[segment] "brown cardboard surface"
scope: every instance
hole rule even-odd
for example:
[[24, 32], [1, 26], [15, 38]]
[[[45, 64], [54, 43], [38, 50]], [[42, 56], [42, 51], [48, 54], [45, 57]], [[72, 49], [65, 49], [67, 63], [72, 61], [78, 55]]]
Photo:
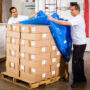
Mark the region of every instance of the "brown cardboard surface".
[[24, 52], [21, 52], [20, 54], [20, 58], [23, 59], [31, 61], [32, 60], [46, 60], [51, 58], [50, 55], [50, 53], [39, 54], [35, 55], [37, 54], [32, 54]]
[[37, 25], [21, 25], [21, 32], [30, 33], [50, 33], [49, 27], [44, 25], [39, 25], [41, 26]]
[[54, 41], [54, 39], [51, 33], [51, 39], [52, 41], [51, 40], [51, 44], [54, 45], [56, 43], [52, 42], [53, 41]]
[[9, 56], [12, 56], [14, 59], [14, 57], [19, 58], [19, 51], [18, 51], [11, 49], [7, 49], [6, 53], [8, 57]]
[[[41, 70], [39, 69], [47, 71], [48, 70], [49, 72], [50, 68], [50, 60], [35, 60], [31, 61], [22, 59], [20, 61], [20, 65], [24, 65], [26, 67], [30, 67], [33, 68], [31, 67]], [[40, 72], [41, 72], [41, 71], [40, 70]]]
[[56, 45], [51, 45], [50, 49], [51, 47], [51, 52], [58, 51], [59, 51]]
[[50, 41], [51, 45], [56, 45], [55, 41], [53, 40], [55, 39], [51, 39], [51, 43]]
[[19, 58], [10, 56], [7, 56], [6, 59], [6, 61], [13, 62], [19, 64]]
[[19, 52], [19, 45], [15, 45], [14, 43], [14, 45], [10, 44], [7, 44], [7, 49], [9, 49], [14, 50]]
[[49, 33], [36, 34], [33, 34], [29, 33], [31, 34], [27, 33], [21, 33], [21, 39], [32, 40], [50, 40], [51, 38], [51, 34]]
[[26, 52], [32, 54], [41, 54], [46, 53], [50, 53], [50, 47], [41, 47], [37, 48], [33, 47], [25, 47], [21, 46], [21, 52]]
[[50, 45], [50, 40], [42, 40], [38, 41], [32, 40], [23, 40], [22, 38], [21, 42], [21, 46], [32, 47], [37, 47], [50, 46], [51, 44]]
[[21, 25], [21, 32], [26, 33], [31, 33], [31, 25]]
[[8, 23], [7, 28], [8, 31], [19, 32], [21, 31], [21, 25], [17, 24], [18, 25], [15, 24], [11, 25], [13, 24], [9, 24]]
[[55, 52], [51, 52], [51, 58], [57, 57], [61, 58], [62, 55], [61, 55], [60, 51], [53, 51]]
[[53, 65], [59, 63], [60, 63], [60, 58], [59, 57], [55, 57], [50, 59], [51, 61], [51, 65]]
[[19, 64], [16, 63], [12, 61], [6, 61], [6, 72], [11, 75], [15, 77], [18, 77], [19, 75]]
[[20, 33], [19, 32], [7, 31], [7, 37], [11, 37], [20, 39]]
[[10, 44], [11, 44], [15, 45], [13, 44], [18, 45], [20, 44], [20, 39], [15, 38], [11, 37], [7, 37], [7, 43]]
[[[31, 83], [35, 83], [43, 80], [47, 80], [48, 78], [52, 78], [51, 77], [50, 73], [43, 73], [38, 75], [38, 74], [33, 75], [28, 73], [26, 73], [22, 71], [20, 73], [20, 78], [21, 78]], [[43, 76], [45, 77], [42, 77]]]
[[51, 75], [54, 76], [54, 75], [57, 76], [60, 74], [60, 63], [55, 63], [55, 64], [51, 66], [51, 72], [55, 71], [55, 74]]
[[[51, 73], [50, 73], [50, 66], [48, 64], [47, 65], [40, 65], [42, 63], [39, 61], [37, 63], [36, 61], [28, 62], [24, 60], [21, 60], [21, 64], [20, 64], [20, 78], [23, 78], [23, 79], [29, 80], [31, 83], [34, 83], [39, 81], [44, 80], [51, 77]], [[36, 63], [35, 63], [36, 62]]]
[[20, 71], [20, 78], [25, 79], [27, 81], [31, 83], [35, 83], [41, 81], [42, 80], [40, 76], [36, 74], [37, 75], [32, 75], [28, 73], [26, 73], [22, 71]]

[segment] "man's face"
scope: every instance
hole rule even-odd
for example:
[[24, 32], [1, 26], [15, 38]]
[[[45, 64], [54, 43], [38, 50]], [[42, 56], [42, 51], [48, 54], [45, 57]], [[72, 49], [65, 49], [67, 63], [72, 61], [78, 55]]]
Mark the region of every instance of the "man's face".
[[75, 15], [79, 14], [79, 10], [77, 10], [76, 11], [75, 6], [71, 6], [70, 9], [72, 16], [77, 16]]
[[17, 9], [13, 9], [11, 10], [11, 14], [14, 18], [18, 17], [18, 14]]

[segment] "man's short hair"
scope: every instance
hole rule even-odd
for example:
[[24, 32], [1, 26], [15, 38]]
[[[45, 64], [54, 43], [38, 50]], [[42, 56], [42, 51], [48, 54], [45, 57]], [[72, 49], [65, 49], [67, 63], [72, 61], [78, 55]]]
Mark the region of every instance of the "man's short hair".
[[70, 6], [75, 6], [75, 9], [80, 11], [80, 7], [78, 3], [76, 2], [72, 2], [71, 1]]
[[17, 8], [15, 7], [11, 7], [10, 9], [10, 13], [12, 13], [12, 10]]

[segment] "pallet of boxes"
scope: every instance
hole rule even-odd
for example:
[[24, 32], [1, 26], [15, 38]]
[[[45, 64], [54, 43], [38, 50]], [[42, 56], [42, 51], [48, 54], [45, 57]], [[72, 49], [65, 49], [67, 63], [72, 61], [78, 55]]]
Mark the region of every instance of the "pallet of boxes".
[[7, 25], [7, 46], [6, 67], [6, 72], [3, 72], [2, 74], [2, 78], [6, 79], [11, 78], [12, 81], [16, 84], [22, 85], [21, 81], [22, 82], [26, 83], [32, 88], [38, 87], [39, 85], [46, 84], [50, 84], [59, 80], [59, 72], [60, 62], [61, 54], [56, 46], [55, 42], [54, 41], [51, 33], [48, 26], [29, 25]]

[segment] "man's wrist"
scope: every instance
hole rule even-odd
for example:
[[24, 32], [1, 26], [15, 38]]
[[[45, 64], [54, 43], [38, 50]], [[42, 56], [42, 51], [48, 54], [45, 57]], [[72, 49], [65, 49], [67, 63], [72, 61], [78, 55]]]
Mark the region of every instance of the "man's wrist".
[[56, 21], [53, 17], [52, 20], [52, 21]]

